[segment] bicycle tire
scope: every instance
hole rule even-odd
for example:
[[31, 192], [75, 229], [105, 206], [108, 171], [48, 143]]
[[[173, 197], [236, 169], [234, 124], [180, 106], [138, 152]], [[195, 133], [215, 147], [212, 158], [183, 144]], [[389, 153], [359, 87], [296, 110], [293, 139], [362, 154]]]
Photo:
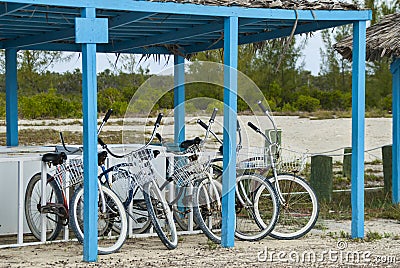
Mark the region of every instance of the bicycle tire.
[[163, 194], [160, 190], [156, 182], [151, 181], [146, 183], [143, 187], [144, 191], [143, 192], [144, 198], [146, 202], [147, 208], [155, 230], [163, 244], [169, 249], [176, 249], [178, 242], [177, 231], [172, 212]]
[[[178, 194], [174, 196], [174, 200], [168, 200], [171, 209], [176, 223], [179, 228], [183, 231], [189, 231], [189, 216], [193, 208], [193, 188], [191, 193], [186, 191], [190, 190], [190, 186], [176, 186], [173, 181], [166, 180], [160, 187], [161, 192], [168, 187], [167, 186], [171, 187], [175, 187], [174, 193], [178, 192]], [[193, 220], [193, 231], [199, 228], [194, 217]]]
[[132, 233], [135, 234], [145, 233], [150, 229], [151, 225], [151, 220], [148, 214], [147, 206], [141, 191], [139, 187], [132, 185], [133, 179], [129, 172], [123, 169], [119, 169], [115, 173], [114, 168], [110, 168], [101, 176], [107, 176], [111, 171], [112, 175], [107, 177], [112, 178], [112, 183], [107, 184], [114, 192], [119, 198], [123, 204], [126, 211], [128, 215], [132, 221]]
[[[241, 240], [250, 241], [258, 241], [269, 235], [274, 228], [279, 218], [279, 201], [274, 188], [268, 180], [257, 174], [246, 174], [237, 176], [236, 183], [236, 223], [235, 236]], [[260, 226], [259, 221], [262, 221], [264, 224]], [[262, 206], [260, 206], [260, 202], [262, 202]], [[256, 197], [258, 194], [258, 200]]]
[[195, 181], [194, 195], [193, 200], [193, 207], [194, 217], [199, 227], [208, 238], [213, 242], [219, 244], [221, 241], [221, 236], [220, 234], [222, 222], [222, 209], [221, 205], [222, 187], [217, 181], [213, 180], [213, 184], [208, 177], [203, 178]]
[[[107, 187], [101, 185], [101, 191], [103, 192], [104, 196], [106, 211], [102, 212], [103, 203], [99, 190], [98, 205], [98, 254], [104, 255], [116, 252], [122, 247], [127, 237], [128, 224], [127, 217], [123, 204], [115, 193]], [[70, 203], [70, 225], [79, 242], [83, 243], [84, 236], [83, 231], [83, 208], [84, 204], [83, 195], [83, 187], [81, 186], [75, 191]], [[113, 226], [118, 226], [118, 228], [113, 228]]]
[[[39, 210], [41, 203], [41, 173], [36, 173], [29, 181], [26, 189], [24, 207], [26, 219], [29, 228], [33, 235], [36, 239], [41, 240], [41, 229], [42, 225], [41, 220], [41, 213]], [[59, 215], [51, 213], [47, 213], [47, 217], [46, 228], [48, 231], [46, 235], [46, 240], [49, 241], [55, 240], [59, 235], [61, 231], [63, 226], [61, 217]], [[47, 177], [46, 191], [47, 199], [46, 203], [50, 203], [59, 204], [63, 205], [63, 196], [61, 190], [55, 180], [48, 174]]]
[[[280, 216], [276, 224], [274, 229], [270, 234], [270, 236], [276, 239], [289, 240], [300, 238], [307, 234], [314, 226], [318, 218], [319, 212], [319, 206], [317, 197], [314, 190], [312, 188], [305, 180], [300, 177], [289, 174], [279, 174], [277, 177], [281, 193], [286, 200], [287, 203], [281, 204]], [[274, 185], [275, 181], [274, 176], [267, 179]], [[296, 209], [296, 201], [303, 201], [297, 205]], [[296, 195], [290, 194], [294, 192], [296, 193]], [[308, 205], [304, 205], [307, 201]]]

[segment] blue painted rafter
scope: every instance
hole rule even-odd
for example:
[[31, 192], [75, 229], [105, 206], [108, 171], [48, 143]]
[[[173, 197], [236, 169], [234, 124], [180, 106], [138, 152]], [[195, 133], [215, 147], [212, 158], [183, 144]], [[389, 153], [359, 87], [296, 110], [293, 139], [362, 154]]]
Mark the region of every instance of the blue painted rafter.
[[[63, 7], [91, 7], [96, 6], [97, 9], [133, 11], [136, 12], [147, 12], [164, 13], [188, 15], [201, 15], [225, 17], [236, 16], [240, 18], [254, 18], [277, 19], [287, 19], [296, 20], [297, 16], [299, 20], [321, 21], [328, 20], [349, 20], [350, 17], [353, 21], [370, 20], [370, 12], [365, 10], [296, 10], [256, 8], [214, 6], [191, 4], [168, 3], [144, 1], [121, 0], [117, 1], [108, 1], [88, 0], [84, 1], [74, 0], [58, 0], [55, 4], [55, 0], [8, 0], [8, 2], [17, 3], [23, 3], [54, 6], [55, 5]], [[296, 11], [298, 15], [296, 16]]]
[[[130, 49], [138, 48], [144, 46], [148, 46], [157, 44], [161, 44], [174, 42], [179, 43], [180, 40], [187, 39], [190, 43], [191, 39], [189, 38], [198, 37], [207, 38], [207, 34], [212, 34], [216, 32], [222, 32], [223, 28], [223, 21], [212, 21], [210, 23], [195, 27], [190, 27], [179, 30], [166, 33], [162, 35], [155, 35], [151, 37], [145, 38], [139, 38], [136, 40], [131, 40], [117, 44], [112, 44], [105, 48], [107, 50], [121, 52], [125, 50]], [[260, 22], [260, 19], [248, 19], [240, 22], [238, 27], [242, 26], [255, 24]], [[112, 37], [112, 32], [110, 34]]]
[[30, 6], [30, 4], [9, 3], [4, 3], [4, 4], [0, 6], [0, 17], [2, 17], [15, 13], [15, 12]]
[[[2, 48], [13, 47], [17, 48], [24, 47], [29, 45], [33, 45], [45, 43], [57, 40], [63, 40], [73, 38], [75, 35], [75, 30], [73, 27], [62, 31], [54, 31], [51, 33], [47, 33], [44, 35], [41, 33], [37, 35], [18, 38], [14, 40], [5, 41]], [[147, 18], [155, 13], [129, 13], [109, 20], [109, 29], [113, 29], [122, 26], [122, 25]]]
[[[65, 44], [67, 43], [49, 43], [45, 44], [29, 46], [25, 47], [25, 49], [32, 50], [42, 50], [57, 51], [61, 51], [74, 52], [79, 51], [80, 47], [80, 46], [73, 43]], [[136, 48], [131, 50], [125, 51], [126, 53], [139, 54], [173, 54], [169, 50], [164, 47], [158, 46], [152, 46], [154, 47], [143, 48], [145, 47], [140, 48]], [[111, 51], [107, 51], [103, 48], [102, 44], [98, 44], [97, 47], [97, 52], [104, 53], [110, 52]]]
[[[257, 34], [244, 36], [239, 36], [239, 45], [269, 40], [276, 38], [284, 37], [290, 35], [291, 31], [292, 31], [292, 27], [279, 29], [275, 31], [269, 32], [265, 32]], [[312, 23], [302, 24], [298, 25], [296, 29], [295, 34], [299, 34], [314, 31], [331, 27], [334, 27], [346, 24], [351, 23], [350, 21], [337, 21], [333, 22], [329, 21], [321, 22], [317, 24], [310, 24]], [[221, 48], [223, 47], [223, 40], [219, 40], [218, 42], [212, 41], [208, 43], [200, 45], [195, 45], [185, 48], [184, 53], [190, 53]]]
[[[68, 25], [69, 25], [73, 26], [74, 22], [74, 18], [71, 18], [69, 21], [65, 19], [60, 20], [59, 18], [45, 18], [33, 17], [35, 18], [27, 17], [18, 17], [18, 26], [25, 25], [27, 26], [26, 30], [27, 29], [34, 24], [45, 26], [51, 29], [51, 27], [58, 26], [62, 25], [64, 27]], [[15, 25], [15, 19], [11, 17], [0, 17], [0, 23], [3, 25]]]
[[155, 35], [151, 37], [145, 38], [140, 38], [137, 40], [128, 41], [109, 45], [109, 50], [120, 52], [126, 50], [140, 47], [144, 46], [148, 46], [157, 44], [161, 44], [167, 42], [175, 41], [186, 38], [196, 36], [200, 36], [217, 31], [221, 31], [223, 29], [223, 25], [222, 21], [218, 21], [211, 24], [196, 27], [196, 28], [192, 27], [186, 28], [183, 30], [173, 31], [160, 35]]

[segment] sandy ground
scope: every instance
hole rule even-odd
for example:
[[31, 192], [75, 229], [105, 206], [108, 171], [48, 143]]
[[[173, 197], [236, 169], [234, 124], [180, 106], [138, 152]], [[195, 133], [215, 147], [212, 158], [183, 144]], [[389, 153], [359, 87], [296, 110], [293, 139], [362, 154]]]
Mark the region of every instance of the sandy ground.
[[[282, 141], [284, 146], [301, 152], [318, 153], [329, 151], [333, 155], [343, 154], [343, 147], [351, 147], [351, 118], [344, 118], [321, 120], [311, 120], [308, 118], [300, 118], [296, 116], [274, 116], [277, 127], [282, 130]], [[369, 151], [365, 154], [366, 160], [372, 160], [377, 158], [381, 158], [381, 147], [392, 143], [392, 118], [365, 118], [365, 149]], [[123, 131], [123, 143], [143, 143], [145, 139], [149, 137], [149, 133], [152, 129], [152, 126], [144, 127], [145, 118], [136, 118], [131, 122], [127, 120], [122, 123], [123, 119], [115, 119], [110, 119], [110, 123], [105, 126], [103, 131]], [[80, 120], [65, 119], [63, 120], [37, 120], [33, 121], [27, 120], [19, 120], [19, 129], [26, 129], [30, 128], [39, 129], [54, 129], [58, 131], [82, 131], [82, 124], [75, 124]], [[266, 116], [239, 116], [239, 121], [242, 127], [243, 145], [259, 146], [264, 144], [262, 137], [247, 126], [247, 122], [251, 121], [262, 129], [268, 129], [272, 127]], [[206, 115], [204, 116], [187, 116], [185, 120], [186, 124], [186, 138], [192, 138], [204, 135], [203, 129], [194, 122], [199, 118], [206, 122], [210, 116]], [[159, 131], [163, 137], [172, 140], [174, 131], [173, 121], [173, 117], [164, 117]], [[218, 115], [212, 129], [222, 137], [222, 128], [223, 118]], [[135, 138], [131, 139], [130, 131], [135, 131]], [[0, 132], [5, 132], [5, 126], [0, 126]], [[139, 133], [147, 133], [139, 138], [138, 138]], [[154, 122], [155, 118], [149, 119], [149, 121]], [[339, 156], [334, 160], [340, 160]], [[72, 121], [76, 123], [71, 125]]]
[[[400, 222], [381, 220], [366, 222], [365, 232], [377, 232], [383, 237], [371, 242], [361, 242], [340, 238], [340, 234], [350, 234], [350, 221], [343, 222], [323, 221], [319, 220], [318, 227], [314, 229], [312, 233], [301, 239], [290, 241], [279, 241], [268, 238], [258, 242], [248, 242], [236, 241], [234, 248], [227, 249], [212, 245], [207, 240], [204, 235], [181, 236], [178, 248], [172, 251], [167, 250], [162, 244], [157, 237], [129, 239], [119, 253], [99, 257], [97, 263], [86, 263], [82, 261], [82, 246], [76, 242], [60, 243], [4, 249], [0, 249], [0, 267], [188, 267], [345, 267], [400, 267]], [[301, 151], [321, 152], [343, 148], [351, 145], [351, 119], [312, 120], [295, 117], [275, 117], [278, 127], [282, 129], [282, 139], [285, 146]], [[366, 158], [381, 158], [380, 147], [391, 143], [391, 132], [392, 120], [383, 118], [366, 118], [366, 149], [379, 148], [366, 154]], [[255, 145], [264, 143], [249, 127], [242, 127], [244, 130], [244, 143]], [[82, 125], [73, 125], [49, 126], [45, 122], [34, 128], [52, 128], [57, 130], [82, 131]], [[173, 133], [172, 119], [164, 119], [161, 131], [164, 137], [172, 137]], [[265, 118], [256, 118], [241, 116], [240, 120], [243, 126], [250, 121], [269, 129]], [[200, 129], [194, 122], [187, 125], [186, 136], [191, 137], [199, 135]], [[122, 126], [110, 123], [104, 130], [121, 130]], [[221, 133], [222, 118], [218, 116], [215, 131]], [[143, 132], [143, 125], [137, 124], [128, 128]], [[21, 129], [33, 127], [27, 124], [21, 124]], [[340, 150], [332, 153], [339, 154], [344, 150]], [[0, 131], [4, 131], [2, 126]]]
[[340, 237], [341, 234], [350, 232], [350, 221], [318, 221], [319, 229], [315, 229], [305, 237], [297, 240], [287, 241], [281, 241], [268, 238], [258, 242], [250, 242], [236, 241], [234, 248], [224, 248], [208, 242], [205, 236], [201, 234], [180, 236], [180, 241], [177, 249], [170, 251], [166, 249], [157, 237], [128, 239], [120, 251], [114, 254], [99, 256], [97, 262], [93, 263], [82, 262], [82, 246], [76, 242], [60, 243], [5, 249], [0, 249], [0, 267], [400, 267], [400, 245], [399, 241], [400, 229], [400, 223], [395, 221], [380, 220], [366, 222], [365, 232], [378, 232], [382, 237], [370, 242], [362, 241], [356, 241]]

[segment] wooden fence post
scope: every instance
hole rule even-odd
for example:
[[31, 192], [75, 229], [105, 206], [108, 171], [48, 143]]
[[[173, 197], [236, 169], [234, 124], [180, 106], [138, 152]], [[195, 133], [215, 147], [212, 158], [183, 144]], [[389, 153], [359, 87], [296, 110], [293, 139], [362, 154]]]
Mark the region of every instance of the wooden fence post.
[[343, 168], [342, 173], [343, 171], [343, 177], [351, 178], [351, 160], [352, 154], [351, 156], [352, 150], [352, 148], [351, 147], [348, 147], [344, 148], [343, 164]]
[[385, 194], [390, 194], [392, 190], [392, 145], [382, 146], [382, 155], [383, 165], [384, 185], [384, 190]]
[[311, 156], [311, 177], [310, 181], [311, 185], [315, 191], [319, 200], [323, 200], [331, 203], [332, 198], [333, 184], [333, 170], [332, 157], [321, 155]]

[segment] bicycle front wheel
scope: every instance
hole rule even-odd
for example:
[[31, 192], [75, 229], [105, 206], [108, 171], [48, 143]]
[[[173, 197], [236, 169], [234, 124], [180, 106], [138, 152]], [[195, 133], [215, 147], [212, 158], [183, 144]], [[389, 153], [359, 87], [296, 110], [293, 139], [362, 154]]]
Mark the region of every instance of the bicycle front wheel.
[[[281, 174], [277, 176], [277, 179], [270, 177], [269, 179], [273, 185], [274, 185], [278, 195], [283, 199], [283, 203], [281, 203], [280, 215], [274, 229], [271, 233], [270, 236], [277, 239], [290, 240], [300, 238], [309, 232], [314, 226], [317, 220], [319, 212], [319, 207], [317, 197], [314, 191], [309, 184], [300, 177], [288, 174]], [[258, 193], [257, 198], [261, 199], [261, 193]]]
[[51, 176], [47, 175], [46, 192], [46, 208], [41, 207], [41, 173], [36, 173], [30, 180], [27, 186], [25, 196], [25, 201], [24, 205], [26, 220], [29, 228], [36, 239], [41, 240], [42, 224], [41, 218], [42, 210], [46, 209], [46, 240], [48, 241], [55, 240], [58, 236], [63, 226], [63, 218], [59, 215], [67, 215], [67, 211], [64, 206], [62, 193], [55, 180]]
[[[126, 239], [127, 235], [128, 225], [127, 218], [123, 204], [115, 193], [110, 189], [102, 185], [100, 190], [99, 188], [98, 203], [98, 254], [109, 254], [118, 251], [122, 246]], [[79, 187], [75, 192], [71, 200], [70, 207], [70, 221], [71, 227], [75, 234], [79, 242], [83, 243], [84, 234], [83, 231], [83, 222], [84, 202], [83, 187]], [[102, 197], [100, 191], [104, 194], [104, 200]]]
[[222, 196], [222, 185], [216, 180], [207, 177], [195, 181], [195, 186], [193, 200], [193, 209], [195, 220], [199, 227], [208, 238], [215, 243], [221, 243], [222, 210], [221, 202]]
[[262, 239], [268, 235], [273, 229], [279, 217], [279, 202], [274, 189], [270, 182], [260, 175], [254, 174], [245, 174], [237, 177], [236, 186], [236, 230], [235, 234], [239, 239], [249, 241], [257, 241]]
[[144, 198], [146, 202], [147, 208], [155, 230], [158, 235], [160, 239], [168, 249], [176, 249], [178, 242], [177, 231], [172, 212], [163, 194], [160, 190], [156, 182], [150, 181], [143, 186], [144, 190], [143, 192]]
[[112, 173], [112, 183], [110, 183], [110, 187], [117, 195], [122, 202], [127, 213], [131, 219], [132, 223], [131, 225], [133, 234], [138, 234], [146, 232], [150, 229], [151, 225], [151, 220], [149, 216], [146, 203], [142, 192], [140, 188], [134, 184], [134, 180], [131, 173], [126, 170], [121, 168], [117, 169], [109, 169]]

